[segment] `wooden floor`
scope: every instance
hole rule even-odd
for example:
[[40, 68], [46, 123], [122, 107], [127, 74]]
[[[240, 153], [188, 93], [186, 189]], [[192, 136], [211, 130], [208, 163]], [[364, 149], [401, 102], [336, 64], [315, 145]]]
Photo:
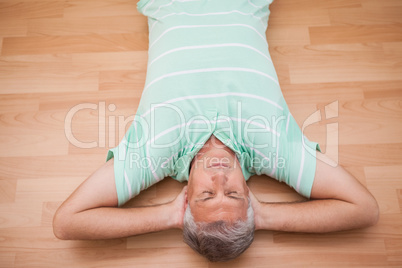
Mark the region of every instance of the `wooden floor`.
[[[197, 255], [182, 242], [181, 232], [177, 230], [108, 241], [60, 241], [52, 234], [52, 216], [59, 205], [86, 177], [105, 161], [108, 148], [116, 146], [137, 107], [145, 81], [148, 42], [146, 18], [137, 12], [135, 0], [0, 0], [0, 267], [228, 267], [383, 267], [387, 266], [402, 267], [402, 0], [277, 0], [272, 4], [268, 32], [270, 50], [285, 97], [294, 116], [301, 126], [316, 110], [322, 117], [322, 121], [306, 126], [307, 137], [316, 141], [369, 188], [379, 202], [382, 217], [377, 225], [367, 229], [319, 235], [261, 231], [256, 232], [254, 243], [241, 257], [229, 263], [214, 264]], [[287, 187], [266, 177], [250, 178], [249, 185], [259, 198], [266, 201], [294, 200], [300, 198]], [[155, 204], [170, 201], [180, 190], [183, 185], [169, 178], [144, 192], [129, 205], [134, 206]]]

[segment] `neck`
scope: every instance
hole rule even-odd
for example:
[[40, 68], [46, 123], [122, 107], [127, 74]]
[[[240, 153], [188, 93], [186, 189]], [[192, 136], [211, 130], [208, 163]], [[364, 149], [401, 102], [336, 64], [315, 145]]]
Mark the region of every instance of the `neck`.
[[232, 150], [223, 143], [213, 135], [212, 134], [195, 156], [191, 162], [189, 172], [190, 172], [195, 160], [203, 154], [214, 148], [220, 148], [232, 154], [235, 154]]

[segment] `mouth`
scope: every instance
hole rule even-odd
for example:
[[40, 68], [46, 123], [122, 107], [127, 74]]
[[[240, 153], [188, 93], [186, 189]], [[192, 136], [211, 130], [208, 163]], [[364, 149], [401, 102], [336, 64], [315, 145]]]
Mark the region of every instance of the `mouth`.
[[229, 168], [229, 165], [224, 163], [214, 163], [210, 165], [209, 164], [208, 168]]

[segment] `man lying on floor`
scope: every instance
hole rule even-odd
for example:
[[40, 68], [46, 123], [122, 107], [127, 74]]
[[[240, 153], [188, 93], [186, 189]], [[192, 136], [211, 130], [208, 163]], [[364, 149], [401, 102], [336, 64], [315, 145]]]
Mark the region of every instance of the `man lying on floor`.
[[[102, 239], [124, 237], [173, 228], [182, 228], [185, 242], [195, 250], [212, 261], [223, 261], [235, 258], [248, 248], [253, 240], [254, 230], [262, 229], [295, 232], [327, 232], [364, 227], [375, 224], [378, 218], [378, 207], [375, 199], [358, 181], [341, 167], [330, 163], [320, 152], [317, 143], [311, 142], [304, 136], [290, 112], [281, 92], [276, 73], [269, 54], [265, 32], [267, 28], [270, 1], [256, 0], [200, 0], [196, 1], [142, 0], [137, 4], [138, 11], [148, 17], [149, 33], [149, 56], [146, 83], [134, 121], [119, 146], [110, 150], [105, 164], [92, 174], [61, 206], [54, 217], [54, 232], [59, 239]], [[310, 200], [296, 203], [262, 203], [257, 200], [245, 183], [253, 175], [266, 175], [285, 183]], [[165, 177], [188, 183], [174, 201], [162, 205], [139, 208], [119, 208], [126, 202]]]

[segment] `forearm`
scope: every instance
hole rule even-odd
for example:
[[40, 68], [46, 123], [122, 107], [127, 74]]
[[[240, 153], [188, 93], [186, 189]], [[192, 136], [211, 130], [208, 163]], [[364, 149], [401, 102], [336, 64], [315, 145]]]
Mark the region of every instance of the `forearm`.
[[319, 233], [361, 228], [373, 225], [378, 221], [379, 213], [378, 205], [375, 199], [370, 193], [362, 184], [343, 168], [335, 163], [329, 166], [330, 160], [324, 155], [317, 153], [321, 158], [327, 161], [317, 161], [316, 166], [316, 171], [310, 197], [313, 199], [309, 201], [296, 203], [261, 203], [251, 193], [255, 215], [256, 229], [263, 229], [294, 232], [310, 232]]
[[326, 200], [315, 200], [297, 203], [260, 203], [256, 220], [256, 229], [265, 229], [278, 231], [299, 232], [306, 232], [319, 233], [336, 231], [359, 228], [365, 227], [373, 224], [373, 218], [370, 213], [364, 211], [357, 205], [343, 201], [332, 199]]
[[125, 237], [151, 232], [161, 231], [167, 229], [177, 227], [177, 223], [174, 222], [170, 214], [172, 205], [167, 204], [150, 207], [132, 208], [125, 208], [103, 207], [91, 209], [76, 213], [70, 213], [67, 211], [62, 211], [60, 216], [56, 215], [54, 220], [57, 227], [55, 230], [55, 235], [61, 239], [105, 239]]

